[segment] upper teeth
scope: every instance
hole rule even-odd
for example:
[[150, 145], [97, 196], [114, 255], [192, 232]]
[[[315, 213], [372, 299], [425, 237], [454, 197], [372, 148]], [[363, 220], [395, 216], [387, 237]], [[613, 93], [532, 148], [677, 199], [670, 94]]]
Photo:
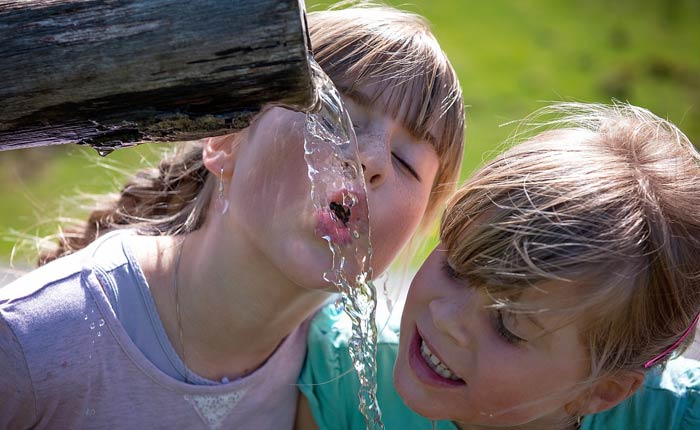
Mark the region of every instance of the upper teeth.
[[457, 381], [461, 380], [461, 378], [457, 377], [445, 364], [441, 362], [439, 358], [435, 355], [432, 352], [427, 346], [425, 342], [421, 340], [421, 353], [423, 357], [432, 369], [437, 373], [443, 377], [449, 379]]

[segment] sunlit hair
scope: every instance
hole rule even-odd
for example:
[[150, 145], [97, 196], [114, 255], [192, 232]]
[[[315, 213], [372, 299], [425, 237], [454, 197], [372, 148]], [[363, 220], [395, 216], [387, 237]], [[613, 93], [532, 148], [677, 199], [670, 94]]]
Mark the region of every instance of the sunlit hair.
[[460, 172], [464, 140], [464, 110], [461, 89], [455, 72], [431, 31], [429, 23], [419, 15], [367, 2], [349, 2], [355, 7], [309, 13], [309, 26], [315, 59], [332, 79], [341, 92], [361, 103], [366, 96], [370, 104], [398, 121], [417, 138], [430, 141], [438, 154], [439, 166], [428, 204], [426, 218], [427, 222], [442, 210], [444, 201], [454, 190]]
[[[451, 200], [441, 226], [441, 238], [448, 251], [448, 262], [462, 277], [486, 289], [496, 305], [518, 312], [542, 312], [517, 300], [523, 290], [548, 282], [572, 290], [571, 300], [560, 304], [561, 308], [545, 310], [561, 312], [583, 326], [582, 341], [590, 350], [591, 378], [626, 369], [642, 370], [645, 362], [660, 354], [682, 336], [700, 310], [700, 156], [687, 137], [672, 124], [639, 107], [621, 103], [608, 105], [567, 103], [549, 106], [525, 121], [542, 132], [503, 153], [476, 172]], [[693, 341], [690, 335], [675, 353], [680, 353]]]
[[[440, 165], [424, 220], [437, 213], [456, 183], [461, 162], [464, 136], [463, 106], [458, 82], [455, 73], [430, 32], [428, 24], [419, 16], [386, 7], [363, 4], [351, 8], [307, 14], [315, 58], [342, 91], [352, 92], [355, 88], [351, 83], [381, 82], [382, 92], [388, 101], [379, 108], [403, 123], [412, 133], [421, 138], [430, 137], [440, 159]], [[78, 221], [62, 227], [57, 235], [59, 246], [42, 252], [39, 257], [39, 265], [82, 248], [106, 231], [124, 227], [137, 229], [143, 234], [179, 235], [198, 229], [203, 225], [217, 179], [203, 166], [201, 141], [180, 146], [173, 154], [165, 156], [156, 168], [146, 169], [133, 176], [118, 194], [103, 196], [92, 209], [87, 222]], [[235, 139], [243, 140], [241, 132]]]

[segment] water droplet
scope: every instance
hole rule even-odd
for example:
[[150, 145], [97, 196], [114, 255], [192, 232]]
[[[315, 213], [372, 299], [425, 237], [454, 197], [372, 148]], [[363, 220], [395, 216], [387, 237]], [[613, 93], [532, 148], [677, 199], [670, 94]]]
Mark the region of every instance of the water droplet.
[[323, 277], [324, 281], [331, 283], [332, 283], [331, 278], [332, 280], [332, 274], [329, 272], [324, 272]]
[[85, 415], [88, 416], [94, 416], [96, 413], [95, 409], [91, 408], [87, 408], [85, 411]]
[[84, 320], [88, 320], [88, 316], [86, 313], [84, 316]]
[[[334, 210], [330, 210], [329, 213], [331, 218], [334, 222], [338, 222], [339, 221], [336, 213]], [[330, 235], [329, 238], [330, 240]]]
[[350, 162], [346, 161], [342, 164], [343, 173], [344, 177], [348, 180], [350, 181], [354, 181], [357, 177], [358, 170], [354, 164]]
[[105, 322], [104, 319], [100, 319], [99, 321], [99, 325], [100, 327], [104, 326]]
[[97, 333], [98, 338], [99, 337], [101, 336], [101, 332], [99, 330]]
[[343, 205], [347, 207], [353, 207], [357, 204], [357, 199], [355, 195], [353, 194], [348, 193], [344, 193], [343, 196]]
[[89, 326], [91, 330], [95, 329], [96, 325], [94, 321], [92, 322], [91, 322]]
[[106, 147], [102, 147], [98, 148], [95, 148], [95, 149], [101, 157], [103, 157], [107, 156], [113, 152], [114, 152], [114, 148]]
[[334, 304], [335, 309], [337, 312], [341, 312], [344, 308], [343, 301], [341, 296], [339, 296], [336, 300]]

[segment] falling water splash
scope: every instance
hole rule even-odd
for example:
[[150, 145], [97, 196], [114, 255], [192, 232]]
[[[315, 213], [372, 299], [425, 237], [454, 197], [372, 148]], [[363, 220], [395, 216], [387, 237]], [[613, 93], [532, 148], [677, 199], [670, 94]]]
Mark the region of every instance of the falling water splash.
[[338, 287], [340, 291], [343, 306], [352, 323], [352, 335], [350, 340], [349, 351], [360, 382], [359, 399], [359, 409], [365, 417], [368, 430], [384, 430], [376, 397], [376, 354], [377, 334], [375, 318], [376, 304], [376, 290], [372, 282], [370, 230], [366, 191], [361, 164], [358, 159], [358, 145], [350, 118], [333, 83], [314, 60], [310, 58], [313, 79], [318, 102], [313, 112], [307, 114], [305, 137], [305, 157], [312, 186], [311, 195], [314, 206], [322, 221], [319, 233], [327, 240], [333, 256], [332, 270], [324, 274], [324, 279]]

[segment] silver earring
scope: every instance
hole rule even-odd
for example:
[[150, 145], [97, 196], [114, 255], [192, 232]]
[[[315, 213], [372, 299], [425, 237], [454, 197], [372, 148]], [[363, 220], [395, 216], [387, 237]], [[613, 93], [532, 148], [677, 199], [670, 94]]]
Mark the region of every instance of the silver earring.
[[218, 198], [219, 210], [222, 215], [227, 213], [229, 206], [228, 200], [225, 196], [224, 189], [224, 169], [225, 168], [221, 167], [218, 188]]

